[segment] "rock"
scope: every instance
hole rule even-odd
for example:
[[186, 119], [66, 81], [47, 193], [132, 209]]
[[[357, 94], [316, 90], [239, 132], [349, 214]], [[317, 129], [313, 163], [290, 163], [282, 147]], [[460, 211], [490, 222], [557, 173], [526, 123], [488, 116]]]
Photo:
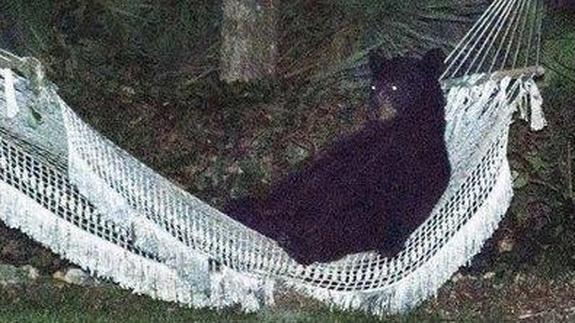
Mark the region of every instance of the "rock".
[[520, 273], [518, 273], [514, 278], [514, 283], [518, 283], [524, 281], [525, 279], [524, 275]]
[[33, 267], [28, 265], [21, 267], [17, 267], [10, 265], [4, 264], [0, 264], [0, 287], [7, 287], [16, 286], [18, 287], [28, 285], [32, 283], [39, 278], [39, 274], [37, 270]]
[[232, 174], [243, 174], [244, 172], [241, 168], [237, 162], [235, 162], [226, 169], [227, 173]]
[[491, 279], [496, 276], [495, 272], [488, 272], [483, 275], [483, 279], [487, 280]]
[[309, 156], [309, 152], [305, 149], [300, 146], [293, 144], [289, 144], [286, 150], [286, 154], [287, 160], [290, 165], [296, 165], [304, 160]]
[[74, 268], [70, 268], [64, 271], [57, 271], [52, 275], [53, 279], [70, 284], [75, 285], [87, 287], [91, 287], [99, 285], [99, 282], [92, 277], [87, 273], [80, 269]]
[[[122, 94], [127, 97], [133, 97], [136, 93], [136, 92], [133, 88], [129, 86], [124, 85], [120, 87], [121, 93]], [[164, 106], [166, 106], [165, 102], [163, 105]]]
[[30, 280], [34, 281], [38, 279], [40, 276], [40, 274], [38, 270], [34, 267], [30, 265], [25, 265], [20, 268], [26, 272], [27, 272], [27, 276]]
[[455, 283], [460, 282], [466, 282], [473, 281], [477, 281], [478, 277], [475, 276], [470, 274], [463, 274], [459, 272], [458, 273], [454, 275], [451, 279], [451, 282]]
[[508, 237], [504, 237], [498, 244], [498, 249], [499, 253], [509, 252], [513, 250], [515, 244], [515, 240], [513, 238], [506, 236]]
[[463, 279], [465, 277], [460, 273], [459, 272], [455, 274], [451, 279], [451, 281], [455, 283]]
[[234, 198], [238, 198], [247, 194], [247, 189], [238, 183], [236, 183], [231, 187], [230, 192], [230, 197], [236, 199]]
[[513, 188], [518, 189], [522, 188], [527, 185], [529, 181], [528, 174], [524, 173], [519, 173], [515, 171], [512, 172], [513, 184]]

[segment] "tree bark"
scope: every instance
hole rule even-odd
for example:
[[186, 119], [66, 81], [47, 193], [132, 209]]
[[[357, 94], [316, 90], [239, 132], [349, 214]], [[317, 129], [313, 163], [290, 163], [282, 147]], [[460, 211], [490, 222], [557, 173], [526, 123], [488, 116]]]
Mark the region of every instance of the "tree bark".
[[223, 0], [223, 13], [222, 40], [220, 70], [220, 79], [229, 82], [240, 81], [245, 82], [275, 75], [277, 58], [277, 27], [279, 0]]

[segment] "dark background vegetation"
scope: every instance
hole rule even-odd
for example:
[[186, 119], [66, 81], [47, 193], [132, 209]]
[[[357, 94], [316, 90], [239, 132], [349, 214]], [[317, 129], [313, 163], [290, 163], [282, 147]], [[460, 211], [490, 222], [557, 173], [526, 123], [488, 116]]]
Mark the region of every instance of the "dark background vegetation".
[[[190, 1], [98, 0], [30, 1], [0, 0], [0, 47], [42, 59], [65, 100], [93, 126], [141, 160], [192, 193], [218, 208], [229, 196], [264, 193], [272, 181], [305, 164], [326, 143], [357, 128], [362, 122], [366, 94], [361, 84], [367, 78], [363, 60], [368, 50], [383, 45], [392, 55], [439, 46], [448, 51], [490, 1], [448, 1], [303, 0], [281, 1], [278, 40], [280, 45], [277, 77], [246, 84], [220, 82], [218, 74], [221, 10], [219, 1], [199, 0]], [[549, 11], [544, 23], [543, 64], [547, 72], [542, 84], [549, 127], [540, 132], [532, 132], [524, 122], [514, 122], [508, 154], [515, 177], [515, 196], [511, 207], [495, 236], [486, 243], [484, 251], [441, 290], [438, 298], [427, 303], [410, 316], [391, 319], [501, 319], [565, 317], [575, 313], [575, 218], [573, 189], [575, 145], [575, 14], [560, 9]], [[354, 320], [367, 318], [359, 314], [333, 313], [309, 300], [290, 300], [272, 312], [252, 316], [191, 310], [130, 295], [111, 286], [89, 289], [55, 286], [48, 279], [34, 288], [10, 290], [0, 288], [0, 316], [10, 320], [211, 320], [243, 319]], [[32, 264], [47, 276], [68, 264], [16, 232], [0, 226], [0, 261], [17, 265]]]

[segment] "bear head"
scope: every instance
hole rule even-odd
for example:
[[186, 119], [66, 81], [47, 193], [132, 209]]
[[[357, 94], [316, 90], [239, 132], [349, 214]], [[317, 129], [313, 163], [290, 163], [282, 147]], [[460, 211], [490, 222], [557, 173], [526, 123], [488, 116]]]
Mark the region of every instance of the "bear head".
[[369, 55], [369, 65], [372, 75], [370, 87], [370, 118], [380, 119], [382, 111], [388, 115], [390, 110], [395, 118], [415, 117], [419, 114], [430, 112], [424, 110], [437, 108], [429, 102], [440, 100], [443, 94], [438, 80], [444, 69], [444, 62], [445, 56], [440, 49], [434, 49], [427, 52], [422, 58], [408, 57], [397, 57], [389, 59], [385, 57], [378, 51], [372, 51]]

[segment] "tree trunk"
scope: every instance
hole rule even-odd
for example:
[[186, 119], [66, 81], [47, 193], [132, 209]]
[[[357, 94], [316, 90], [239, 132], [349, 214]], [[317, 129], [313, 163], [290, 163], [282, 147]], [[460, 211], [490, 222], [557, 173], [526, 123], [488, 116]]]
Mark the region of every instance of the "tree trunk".
[[274, 75], [276, 70], [277, 52], [277, 24], [279, 0], [223, 0], [223, 17], [220, 71], [220, 78], [226, 82], [241, 81], [245, 82]]

